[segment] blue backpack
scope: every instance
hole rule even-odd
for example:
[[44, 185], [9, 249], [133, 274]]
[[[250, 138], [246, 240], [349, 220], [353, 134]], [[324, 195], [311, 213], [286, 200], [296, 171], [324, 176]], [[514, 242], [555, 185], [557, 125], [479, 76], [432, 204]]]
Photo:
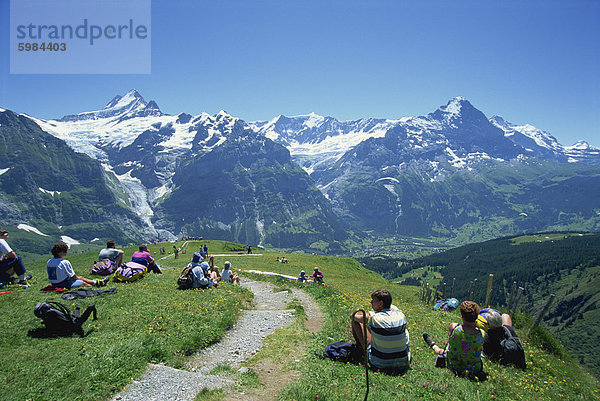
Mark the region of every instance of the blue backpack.
[[325, 356], [330, 359], [337, 361], [344, 362], [360, 363], [362, 360], [361, 352], [361, 348], [356, 344], [348, 342], [342, 341], [338, 341], [328, 345], [325, 349]]

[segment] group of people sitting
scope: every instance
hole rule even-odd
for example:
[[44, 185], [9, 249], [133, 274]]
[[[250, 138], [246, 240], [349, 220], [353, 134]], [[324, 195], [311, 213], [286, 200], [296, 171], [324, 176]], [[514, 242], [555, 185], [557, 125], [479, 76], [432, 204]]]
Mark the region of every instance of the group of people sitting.
[[296, 280], [298, 282], [304, 283], [309, 281], [309, 278], [312, 278], [312, 282], [320, 284], [324, 283], [323, 279], [324, 275], [323, 274], [319, 269], [318, 267], [314, 267], [314, 269], [313, 274], [307, 277], [306, 272], [302, 270]]
[[[46, 266], [50, 287], [55, 288], [71, 289], [71, 288], [95, 286], [99, 287], [106, 286], [110, 279], [109, 276], [99, 279], [89, 279], [75, 274], [74, 270], [70, 262], [66, 258], [69, 248], [65, 242], [55, 243], [51, 251], [53, 258], [49, 259]], [[115, 241], [109, 240], [105, 248], [99, 251], [98, 261], [109, 263], [114, 263], [117, 267], [123, 263], [124, 251], [116, 248]], [[138, 250], [132, 254], [132, 261], [146, 267], [150, 271], [160, 274], [162, 273], [159, 267], [149, 252], [146, 245], [140, 245]]]
[[[481, 310], [475, 302], [465, 301], [460, 304], [462, 324], [454, 323], [449, 324], [449, 337], [447, 347], [439, 347], [428, 333], [423, 333], [424, 340], [436, 353], [436, 366], [449, 368], [457, 375], [475, 376], [481, 379], [485, 376], [483, 370], [482, 356], [498, 362], [507, 364], [511, 363], [519, 367], [524, 367], [524, 353], [522, 357], [522, 363], [516, 363], [505, 358], [503, 340], [510, 338], [518, 341], [510, 316], [491, 309]], [[366, 340], [368, 360], [371, 367], [392, 373], [400, 373], [406, 371], [410, 365], [409, 334], [407, 328], [407, 320], [402, 311], [392, 304], [392, 298], [389, 291], [381, 289], [371, 293], [371, 305], [373, 310], [365, 315], [357, 310], [351, 316], [352, 333], [357, 343], [363, 348]], [[364, 324], [366, 320], [366, 339], [364, 335]]]
[[[214, 256], [209, 256], [203, 252], [195, 252], [192, 257], [191, 261], [193, 280], [193, 284], [192, 288], [204, 288], [217, 287], [219, 283], [231, 283], [240, 284], [239, 275], [231, 270], [231, 263], [228, 261], [224, 262], [223, 268], [221, 271], [214, 263]], [[208, 257], [209, 262], [205, 261], [206, 257]]]

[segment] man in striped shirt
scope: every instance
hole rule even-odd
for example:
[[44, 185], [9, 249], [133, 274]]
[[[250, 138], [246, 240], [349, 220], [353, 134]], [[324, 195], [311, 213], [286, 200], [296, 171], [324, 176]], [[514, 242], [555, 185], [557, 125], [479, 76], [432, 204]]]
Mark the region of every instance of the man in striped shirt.
[[[410, 364], [409, 337], [406, 318], [402, 311], [393, 305], [391, 295], [388, 290], [378, 289], [371, 294], [371, 305], [373, 309], [367, 316], [367, 346], [369, 362], [373, 368], [394, 371], [400, 371], [408, 369]], [[364, 347], [365, 342], [363, 331], [363, 313], [356, 313], [352, 322], [352, 332], [357, 343]]]

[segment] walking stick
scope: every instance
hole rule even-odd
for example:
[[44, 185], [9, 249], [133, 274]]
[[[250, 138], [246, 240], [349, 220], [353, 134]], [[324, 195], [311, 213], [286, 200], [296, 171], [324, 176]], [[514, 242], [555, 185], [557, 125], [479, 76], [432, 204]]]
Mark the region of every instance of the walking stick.
[[352, 313], [352, 321], [354, 321], [355, 316], [358, 312], [362, 312], [363, 320], [363, 336], [364, 344], [362, 345], [363, 353], [363, 358], [365, 367], [366, 385], [366, 391], [364, 401], [367, 401], [368, 396], [369, 392], [369, 369], [368, 365], [367, 342], [367, 316], [366, 312], [362, 309], [358, 309]]

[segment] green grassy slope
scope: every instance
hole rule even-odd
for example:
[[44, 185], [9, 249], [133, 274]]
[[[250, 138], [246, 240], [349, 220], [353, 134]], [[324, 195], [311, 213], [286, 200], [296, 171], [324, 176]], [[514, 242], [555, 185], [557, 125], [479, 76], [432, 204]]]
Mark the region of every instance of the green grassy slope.
[[[64, 302], [59, 295], [38, 292], [46, 283], [45, 262], [29, 263], [27, 267], [34, 277], [28, 290], [0, 295], [0, 400], [104, 400], [141, 374], [149, 362], [164, 362], [171, 366], [182, 367], [186, 354], [216, 341], [235, 320], [242, 305], [252, 297], [246, 289], [230, 286], [214, 291], [180, 291], [176, 289], [176, 280], [182, 268], [190, 260], [182, 254], [176, 262], [172, 256], [158, 263], [167, 268], [162, 275], [151, 274], [137, 282], [126, 284], [110, 282], [108, 286], [117, 288], [117, 294]], [[40, 320], [33, 315], [36, 302], [54, 300], [64, 303], [72, 310], [78, 305], [84, 309], [87, 305], [96, 304], [99, 320], [85, 322], [84, 329], [90, 333], [85, 337], [40, 339], [27, 336], [28, 331], [42, 326]], [[92, 278], [87, 272], [97, 253], [68, 256], [77, 274]], [[159, 245], [150, 245], [150, 251], [157, 257]], [[136, 248], [131, 247], [124, 250], [129, 257]], [[17, 290], [18, 286], [10, 286], [1, 290]]]
[[[43, 263], [29, 265], [38, 280], [28, 291], [0, 296], [0, 390], [0, 394], [14, 394], [15, 400], [104, 400], [132, 379], [139, 376], [148, 361], [162, 362], [181, 368], [184, 355], [192, 349], [215, 341], [231, 323], [240, 306], [250, 296], [246, 290], [231, 286], [205, 291], [179, 291], [175, 289], [175, 279], [200, 243], [191, 243], [176, 262], [171, 255], [161, 263], [171, 268], [162, 275], [151, 275], [136, 283], [108, 285], [118, 287], [118, 294], [74, 302], [78, 305], [97, 304], [100, 320], [86, 323], [85, 328], [94, 330], [85, 338], [51, 339], [33, 339], [26, 336], [27, 330], [41, 325], [32, 313], [36, 302], [53, 297], [37, 292], [44, 284]], [[334, 340], [351, 339], [348, 316], [356, 307], [369, 307], [369, 294], [376, 288], [387, 288], [392, 292], [395, 304], [403, 310], [408, 318], [413, 360], [410, 371], [399, 378], [371, 372], [370, 400], [446, 400], [450, 398], [465, 400], [556, 400], [599, 400], [600, 384], [577, 364], [567, 359], [561, 359], [544, 351], [541, 340], [524, 341], [528, 365], [526, 371], [484, 363], [490, 379], [481, 383], [454, 377], [449, 371], [433, 368], [433, 352], [422, 342], [421, 333], [426, 330], [439, 342], [443, 342], [448, 323], [459, 320], [458, 312], [433, 312], [430, 306], [418, 303], [418, 288], [391, 284], [376, 273], [366, 270], [354, 259], [293, 254], [287, 254], [288, 264], [277, 263], [275, 258], [284, 254], [265, 252], [260, 256], [244, 256], [233, 244], [207, 240], [210, 253], [232, 255], [216, 257], [217, 266], [229, 259], [235, 268], [269, 271], [292, 275], [318, 265], [325, 274], [326, 286], [304, 285], [322, 307], [325, 317], [322, 330], [306, 342], [307, 350], [290, 369], [300, 371], [300, 378], [283, 389], [278, 400], [358, 400], [364, 397], [364, 368], [320, 359], [313, 355]], [[83, 273], [93, 255], [77, 255], [70, 258], [77, 272]], [[516, 331], [523, 337], [530, 321], [518, 314], [515, 318]], [[287, 286], [301, 286], [290, 281], [268, 278]], [[157, 246], [151, 246], [152, 254], [157, 255]], [[131, 255], [132, 249], [126, 249], [126, 255]]]
[[433, 270], [449, 284], [456, 277], [456, 290], [454, 295], [460, 299], [466, 298], [470, 281], [477, 278], [479, 282], [473, 299], [481, 302], [485, 301], [488, 274], [494, 273], [494, 286], [491, 298], [492, 305], [506, 305], [514, 281], [525, 288], [520, 304], [522, 309], [536, 315], [550, 294], [556, 294], [556, 299], [543, 320], [570, 352], [598, 377], [600, 377], [600, 360], [590, 355], [588, 350], [596, 345], [600, 332], [600, 323], [598, 312], [600, 305], [600, 234], [556, 232], [502, 238], [481, 243], [471, 244], [405, 262], [398, 271], [404, 273], [403, 278], [413, 276], [420, 280], [426, 271], [430, 272], [424, 280], [436, 286], [438, 282], [431, 274]]

